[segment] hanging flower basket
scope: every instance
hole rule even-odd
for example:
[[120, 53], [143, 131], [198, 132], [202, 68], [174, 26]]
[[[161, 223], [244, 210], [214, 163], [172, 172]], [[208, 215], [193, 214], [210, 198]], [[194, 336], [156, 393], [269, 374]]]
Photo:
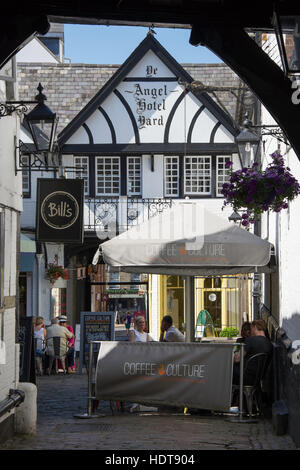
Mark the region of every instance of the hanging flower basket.
[[243, 210], [242, 219], [242, 225], [247, 227], [259, 219], [261, 213], [268, 211], [280, 212], [283, 209], [288, 208], [288, 202], [292, 200], [300, 194], [300, 186], [298, 182], [290, 173], [290, 168], [285, 167], [284, 158], [276, 152], [270, 155], [273, 160], [263, 171], [258, 169], [258, 163], [254, 163], [251, 168], [245, 168], [232, 172], [232, 162], [227, 162], [226, 166], [230, 169], [230, 177], [229, 182], [223, 184], [221, 193], [224, 195], [225, 199], [223, 207], [229, 204], [233, 207], [234, 211]]
[[53, 285], [60, 277], [65, 280], [69, 278], [68, 270], [63, 268], [64, 267], [53, 264], [49, 263], [48, 265], [48, 269], [46, 271], [45, 278]]

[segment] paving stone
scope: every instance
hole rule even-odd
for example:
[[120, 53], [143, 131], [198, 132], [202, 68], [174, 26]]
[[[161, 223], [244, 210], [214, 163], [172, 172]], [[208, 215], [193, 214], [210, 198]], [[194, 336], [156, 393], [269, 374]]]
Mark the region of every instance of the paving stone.
[[259, 419], [257, 423], [247, 423], [239, 424], [230, 422], [221, 414], [209, 416], [160, 413], [151, 411], [138, 413], [117, 413], [112, 415], [108, 401], [100, 401], [97, 412], [105, 415], [104, 417], [85, 419], [74, 418], [74, 415], [83, 414], [87, 412], [87, 374], [74, 374], [70, 375], [44, 376], [38, 378], [38, 411], [37, 434], [33, 436], [17, 436], [0, 446], [0, 450], [48, 450], [59, 449], [96, 450], [236, 450], [290, 450], [295, 449], [295, 445], [289, 436], [277, 436], [273, 434], [271, 421], [264, 419]]

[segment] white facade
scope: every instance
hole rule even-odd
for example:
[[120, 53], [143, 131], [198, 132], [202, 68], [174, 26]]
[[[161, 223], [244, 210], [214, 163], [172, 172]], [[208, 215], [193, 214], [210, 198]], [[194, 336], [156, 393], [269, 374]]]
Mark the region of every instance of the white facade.
[[[17, 291], [19, 254], [19, 216], [22, 209], [22, 195], [21, 174], [15, 175], [15, 145], [18, 140], [19, 128], [18, 116], [14, 115], [0, 118], [0, 225], [0, 262], [1, 266], [0, 279], [1, 296], [0, 301], [0, 402], [7, 399], [10, 389], [17, 389], [19, 378], [19, 346], [16, 342]], [[7, 99], [11, 100], [15, 97], [7, 95], [7, 89], [13, 90], [13, 75], [9, 81], [0, 80], [0, 101], [4, 103]], [[6, 414], [0, 418], [0, 425], [10, 416]], [[1, 70], [0, 75], [5, 75], [5, 71]], [[15, 414], [13, 409], [10, 414]]]
[[[300, 339], [300, 313], [299, 290], [300, 281], [299, 260], [299, 250], [300, 244], [299, 240], [300, 222], [299, 218], [300, 204], [300, 197], [289, 203], [289, 208], [278, 213], [270, 213], [262, 218], [262, 238], [266, 238], [274, 245], [278, 266], [278, 292], [273, 292], [273, 304], [276, 309], [275, 315], [278, 319], [279, 326], [283, 327], [289, 337], [292, 341]], [[279, 144], [281, 156], [283, 155], [287, 167], [289, 167], [293, 176], [300, 182], [300, 163], [295, 153], [292, 148], [281, 142]], [[267, 137], [265, 144], [265, 149], [263, 163], [263, 168], [271, 161], [270, 154], [278, 149], [278, 144], [275, 138]], [[262, 113], [262, 123], [268, 125], [272, 125], [276, 124], [264, 107]], [[263, 294], [265, 298], [269, 299], [270, 295], [265, 289]], [[278, 304], [274, 304], [275, 299], [274, 296], [277, 296]], [[271, 314], [274, 314], [271, 307]]]

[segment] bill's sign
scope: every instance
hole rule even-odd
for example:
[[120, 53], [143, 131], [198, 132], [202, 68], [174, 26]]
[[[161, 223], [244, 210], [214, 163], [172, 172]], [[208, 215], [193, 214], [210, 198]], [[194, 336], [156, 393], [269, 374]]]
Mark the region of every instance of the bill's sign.
[[79, 179], [38, 179], [37, 182], [37, 241], [67, 243], [83, 243], [83, 180]]

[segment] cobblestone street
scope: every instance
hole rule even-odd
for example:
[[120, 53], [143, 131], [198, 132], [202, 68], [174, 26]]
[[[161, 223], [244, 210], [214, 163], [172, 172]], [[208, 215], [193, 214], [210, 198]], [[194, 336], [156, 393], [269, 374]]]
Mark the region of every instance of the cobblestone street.
[[239, 423], [229, 422], [224, 415], [206, 416], [183, 414], [162, 413], [147, 411], [136, 413], [116, 412], [113, 416], [108, 402], [100, 402], [97, 413], [105, 415], [97, 418], [81, 419], [73, 416], [87, 412], [87, 374], [47, 376], [38, 377], [38, 421], [37, 432], [35, 436], [17, 436], [0, 446], [0, 450], [105, 450], [252, 450], [291, 450], [295, 449], [293, 442], [289, 436], [275, 436], [272, 431], [271, 421], [262, 419], [255, 423]]

